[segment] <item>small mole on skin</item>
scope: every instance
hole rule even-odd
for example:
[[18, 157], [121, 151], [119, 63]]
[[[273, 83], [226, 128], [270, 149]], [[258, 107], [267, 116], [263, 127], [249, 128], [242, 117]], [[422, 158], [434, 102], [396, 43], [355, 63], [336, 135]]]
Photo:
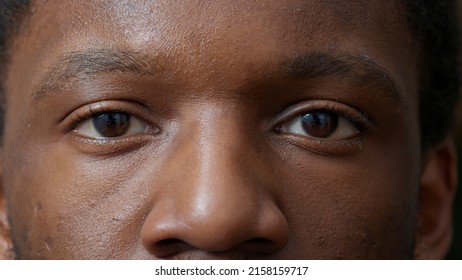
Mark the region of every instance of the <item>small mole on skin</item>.
[[35, 211], [39, 211], [43, 209], [43, 206], [41, 202], [37, 202], [35, 205], [34, 209]]

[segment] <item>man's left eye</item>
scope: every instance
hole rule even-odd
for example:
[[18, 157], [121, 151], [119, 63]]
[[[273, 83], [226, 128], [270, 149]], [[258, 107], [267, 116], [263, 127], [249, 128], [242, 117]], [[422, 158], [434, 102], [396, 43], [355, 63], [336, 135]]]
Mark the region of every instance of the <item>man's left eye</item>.
[[359, 131], [353, 121], [334, 112], [328, 111], [318, 110], [305, 113], [291, 120], [282, 126], [283, 132], [314, 138], [337, 140], [344, 140], [353, 138], [359, 134]]
[[121, 112], [105, 112], [94, 115], [80, 123], [75, 129], [74, 132], [86, 138], [99, 139], [104, 139], [130, 136], [147, 132], [149, 125], [145, 122], [127, 113]]

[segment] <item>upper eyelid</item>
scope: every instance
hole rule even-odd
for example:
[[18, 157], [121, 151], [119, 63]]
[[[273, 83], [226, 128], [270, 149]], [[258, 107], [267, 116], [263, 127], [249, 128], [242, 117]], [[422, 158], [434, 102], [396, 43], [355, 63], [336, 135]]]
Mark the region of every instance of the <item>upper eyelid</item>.
[[145, 106], [141, 105], [136, 102], [129, 101], [123, 100], [105, 100], [86, 104], [74, 110], [66, 115], [61, 122], [60, 122], [66, 131], [70, 132], [74, 130], [79, 124], [95, 115], [107, 112], [119, 112], [128, 114], [136, 118], [160, 129], [158, 122], [154, 121], [151, 111]]
[[335, 101], [325, 100], [305, 100], [289, 106], [278, 116], [277, 121], [273, 125], [274, 128], [278, 129], [285, 123], [291, 120], [296, 117], [309, 112], [310, 111], [317, 111], [321, 110], [338, 113], [338, 115], [356, 123], [362, 126], [367, 126], [374, 127], [375, 124], [368, 115], [354, 107], [341, 103]]

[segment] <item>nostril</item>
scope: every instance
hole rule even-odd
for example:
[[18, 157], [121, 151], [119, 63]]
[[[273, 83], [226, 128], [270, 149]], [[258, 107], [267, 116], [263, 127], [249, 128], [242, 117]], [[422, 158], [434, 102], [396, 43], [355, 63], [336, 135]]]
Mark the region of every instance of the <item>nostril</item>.
[[273, 242], [265, 238], [254, 238], [249, 240], [250, 242], [261, 243], [273, 243]]
[[253, 243], [259, 245], [266, 246], [272, 244], [274, 244], [274, 242], [270, 240], [263, 238], [253, 238], [247, 241], [248, 242]]
[[163, 247], [167, 247], [179, 245], [182, 241], [178, 239], [172, 238], [167, 238], [169, 239], [164, 239], [157, 242], [156, 246]]
[[188, 244], [181, 240], [176, 238], [167, 238], [158, 241], [154, 243], [153, 244], [148, 250], [152, 252], [155, 255], [160, 258], [168, 258], [168, 257], [176, 254], [181, 251], [187, 250], [189, 246]]

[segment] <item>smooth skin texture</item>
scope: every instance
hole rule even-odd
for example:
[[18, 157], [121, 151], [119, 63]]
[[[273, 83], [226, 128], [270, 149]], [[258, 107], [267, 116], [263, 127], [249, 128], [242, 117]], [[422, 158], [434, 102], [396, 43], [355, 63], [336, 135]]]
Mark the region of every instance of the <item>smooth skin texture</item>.
[[[456, 179], [454, 150], [449, 140], [422, 153], [418, 120], [419, 51], [408, 29], [404, 10], [398, 1], [166, 1], [35, 1], [30, 17], [14, 40], [6, 82], [7, 102], [4, 139], [2, 149], [2, 214], [8, 217], [10, 234], [3, 237], [4, 244], [13, 244], [16, 258], [33, 259], [110, 259], [193, 258], [312, 259], [443, 258], [451, 239], [450, 214]], [[105, 124], [95, 117], [130, 121], [126, 133], [120, 126], [106, 137], [93, 129]], [[315, 125], [333, 119], [338, 121], [322, 126]], [[304, 126], [299, 122], [308, 113], [315, 114], [305, 118]], [[6, 248], [2, 255], [12, 257]]]

